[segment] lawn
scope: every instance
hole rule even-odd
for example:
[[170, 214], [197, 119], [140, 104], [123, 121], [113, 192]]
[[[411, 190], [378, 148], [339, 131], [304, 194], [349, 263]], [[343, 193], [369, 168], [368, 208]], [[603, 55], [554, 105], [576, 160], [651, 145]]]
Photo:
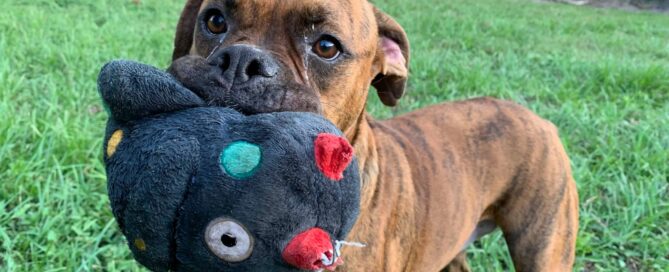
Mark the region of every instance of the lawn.
[[[396, 17], [409, 33], [413, 51], [408, 94], [395, 109], [384, 108], [374, 95], [369, 108], [374, 115], [383, 118], [438, 102], [487, 95], [513, 100], [527, 106], [558, 126], [571, 159], [580, 194], [581, 224], [577, 249], [577, 271], [669, 271], [669, 15], [541, 3], [531, 0], [375, 0], [377, 5]], [[2, 0], [0, 4], [0, 169], [0, 271], [61, 271], [84, 270], [139, 271], [111, 214], [106, 193], [105, 173], [101, 160], [103, 131], [106, 115], [101, 109], [96, 89], [96, 76], [102, 64], [111, 59], [128, 58], [166, 68], [170, 60], [174, 29], [183, 1], [141, 0]], [[470, 262], [477, 272], [513, 270], [501, 235], [497, 231], [469, 249]]]

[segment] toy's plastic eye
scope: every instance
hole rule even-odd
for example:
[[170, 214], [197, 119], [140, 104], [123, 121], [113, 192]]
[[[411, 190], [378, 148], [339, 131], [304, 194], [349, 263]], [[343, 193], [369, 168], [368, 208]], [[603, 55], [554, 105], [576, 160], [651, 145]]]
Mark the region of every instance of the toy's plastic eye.
[[206, 243], [210, 251], [223, 260], [229, 262], [239, 262], [249, 258], [253, 250], [254, 242], [253, 238], [242, 224], [234, 220], [225, 218], [219, 218], [212, 220], [206, 229], [205, 236]]
[[254, 144], [243, 141], [237, 141], [226, 147], [222, 152], [220, 156], [220, 163], [227, 174], [235, 178], [240, 179], [247, 178], [253, 174], [260, 164], [262, 155], [260, 147]]

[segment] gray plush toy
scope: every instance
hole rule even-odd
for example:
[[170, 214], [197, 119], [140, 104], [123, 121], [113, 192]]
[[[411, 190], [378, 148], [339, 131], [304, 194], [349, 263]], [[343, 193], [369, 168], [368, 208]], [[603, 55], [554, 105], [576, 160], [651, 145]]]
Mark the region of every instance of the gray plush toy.
[[104, 66], [98, 80], [100, 94], [110, 114], [105, 137], [104, 156], [108, 180], [108, 189], [113, 213], [136, 259], [151, 270], [216, 271], [290, 271], [332, 269], [339, 264], [338, 249], [356, 220], [359, 210], [360, 185], [358, 169], [352, 148], [333, 124], [319, 116], [307, 113], [276, 113], [245, 116], [229, 108], [207, 106], [205, 102], [166, 73], [150, 66], [128, 61], [114, 61]]

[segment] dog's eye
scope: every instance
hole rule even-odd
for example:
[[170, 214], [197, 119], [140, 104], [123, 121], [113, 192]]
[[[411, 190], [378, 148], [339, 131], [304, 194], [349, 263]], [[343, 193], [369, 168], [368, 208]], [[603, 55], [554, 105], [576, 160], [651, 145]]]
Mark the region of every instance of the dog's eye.
[[221, 34], [227, 32], [227, 23], [224, 17], [221, 13], [220, 11], [214, 10], [215, 11], [211, 11], [207, 14], [206, 19], [207, 27], [210, 32], [214, 34]]
[[338, 41], [334, 37], [328, 36], [323, 36], [313, 44], [312, 50], [315, 54], [324, 59], [328, 60], [332, 60], [336, 58], [340, 55], [341, 50], [340, 50]]

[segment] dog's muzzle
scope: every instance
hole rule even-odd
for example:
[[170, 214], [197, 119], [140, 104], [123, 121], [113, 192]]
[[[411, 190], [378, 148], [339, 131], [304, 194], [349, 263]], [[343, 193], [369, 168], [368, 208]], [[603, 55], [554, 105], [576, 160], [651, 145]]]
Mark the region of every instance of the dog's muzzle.
[[321, 113], [321, 109], [319, 95], [310, 87], [295, 82], [294, 77], [288, 68], [268, 52], [259, 48], [249, 45], [234, 45], [215, 49], [207, 59], [191, 55], [175, 60], [169, 70], [181, 83], [195, 93], [210, 105], [230, 107], [247, 114], [288, 111]]
[[271, 80], [277, 76], [279, 70], [279, 66], [275, 60], [270, 55], [259, 49], [248, 45], [234, 45], [221, 50], [218, 50], [208, 57], [209, 65], [220, 67], [220, 76], [229, 84], [231, 89], [237, 89], [246, 85], [257, 84], [264, 80]]

